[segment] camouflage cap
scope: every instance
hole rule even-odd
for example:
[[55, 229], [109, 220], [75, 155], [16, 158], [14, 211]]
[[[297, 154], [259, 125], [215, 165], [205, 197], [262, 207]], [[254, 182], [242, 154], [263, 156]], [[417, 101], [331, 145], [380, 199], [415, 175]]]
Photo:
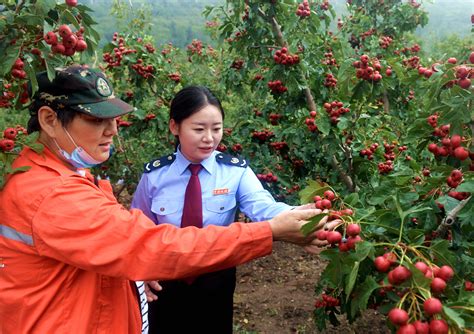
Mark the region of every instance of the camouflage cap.
[[76, 65], [65, 68], [60, 68], [56, 69], [56, 77], [50, 82], [46, 72], [42, 72], [37, 75], [38, 86], [38, 90], [32, 98], [32, 106], [31, 110], [36, 110], [42, 106], [48, 106], [55, 110], [72, 110], [90, 115], [99, 118], [113, 118], [133, 111], [133, 107], [115, 96], [111, 84], [101, 71], [83, 66]]

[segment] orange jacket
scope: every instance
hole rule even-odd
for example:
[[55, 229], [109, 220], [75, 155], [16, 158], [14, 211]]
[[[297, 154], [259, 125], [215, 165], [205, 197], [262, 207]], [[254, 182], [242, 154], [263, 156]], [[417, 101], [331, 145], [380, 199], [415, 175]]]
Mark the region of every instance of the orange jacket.
[[190, 228], [181, 229], [168, 225], [155, 225], [138, 210], [128, 211], [117, 202], [107, 181], [101, 181], [97, 187], [90, 176], [84, 177], [69, 169], [53, 154], [47, 149], [40, 155], [27, 148], [14, 163], [14, 167], [32, 166], [31, 170], [11, 176], [0, 195], [0, 334], [19, 333], [141, 333], [141, 318], [136, 291], [132, 280], [166, 280], [182, 278], [233, 266], [270, 253], [272, 245], [272, 235], [269, 223], [233, 224], [229, 227], [212, 226], [204, 229]]

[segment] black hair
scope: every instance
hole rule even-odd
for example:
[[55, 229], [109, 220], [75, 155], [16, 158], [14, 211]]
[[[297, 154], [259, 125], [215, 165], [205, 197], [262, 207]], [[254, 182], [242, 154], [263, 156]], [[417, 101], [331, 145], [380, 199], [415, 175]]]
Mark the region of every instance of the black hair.
[[215, 106], [221, 113], [223, 120], [224, 118], [224, 112], [220, 100], [211, 92], [209, 88], [202, 86], [188, 86], [179, 91], [172, 100], [170, 108], [170, 119], [173, 119], [178, 125], [184, 120], [208, 105]]
[[[55, 111], [60, 122], [63, 127], [66, 127], [71, 123], [78, 113], [72, 110], [55, 110]], [[28, 120], [27, 127], [27, 132], [30, 133], [37, 131], [40, 131], [41, 129], [38, 117], [38, 112], [39, 108], [38, 107], [35, 111], [31, 106], [30, 109], [30, 119]]]

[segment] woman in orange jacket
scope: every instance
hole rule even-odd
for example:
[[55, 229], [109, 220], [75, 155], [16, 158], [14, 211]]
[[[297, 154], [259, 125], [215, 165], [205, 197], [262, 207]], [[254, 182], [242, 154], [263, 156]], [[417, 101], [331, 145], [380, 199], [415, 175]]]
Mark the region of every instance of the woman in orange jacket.
[[227, 268], [269, 254], [274, 240], [281, 240], [305, 246], [311, 251], [322, 244], [313, 235], [303, 236], [299, 230], [306, 220], [319, 213], [316, 209], [287, 211], [266, 222], [247, 224], [236, 223], [228, 227], [210, 226], [202, 229], [194, 228], [181, 229], [168, 225], [156, 225], [138, 210], [127, 210], [117, 202], [107, 181], [94, 179], [86, 169], [109, 159], [113, 137], [117, 132], [116, 117], [132, 111], [132, 107], [114, 97], [111, 85], [102, 73], [83, 66], [75, 66], [57, 70], [55, 80], [49, 81], [45, 72], [37, 76], [39, 88], [32, 98], [31, 115], [27, 132], [39, 131], [39, 142], [45, 146], [41, 154], [30, 148], [23, 149], [13, 167], [31, 166], [29, 171], [10, 176], [0, 195], [0, 333], [135, 333], [146, 332], [146, 317], [140, 313], [139, 294], [133, 281], [180, 279]]

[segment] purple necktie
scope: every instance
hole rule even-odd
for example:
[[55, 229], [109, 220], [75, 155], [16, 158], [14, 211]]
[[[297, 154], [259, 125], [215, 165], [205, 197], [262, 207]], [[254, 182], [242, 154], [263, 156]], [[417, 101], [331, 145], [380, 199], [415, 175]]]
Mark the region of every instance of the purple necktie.
[[181, 225], [181, 227], [194, 226], [202, 228], [203, 215], [202, 214], [202, 196], [201, 187], [198, 175], [199, 171], [202, 169], [202, 165], [198, 164], [190, 164], [188, 167], [191, 172], [191, 176], [188, 183], [185, 194], [184, 204]]

